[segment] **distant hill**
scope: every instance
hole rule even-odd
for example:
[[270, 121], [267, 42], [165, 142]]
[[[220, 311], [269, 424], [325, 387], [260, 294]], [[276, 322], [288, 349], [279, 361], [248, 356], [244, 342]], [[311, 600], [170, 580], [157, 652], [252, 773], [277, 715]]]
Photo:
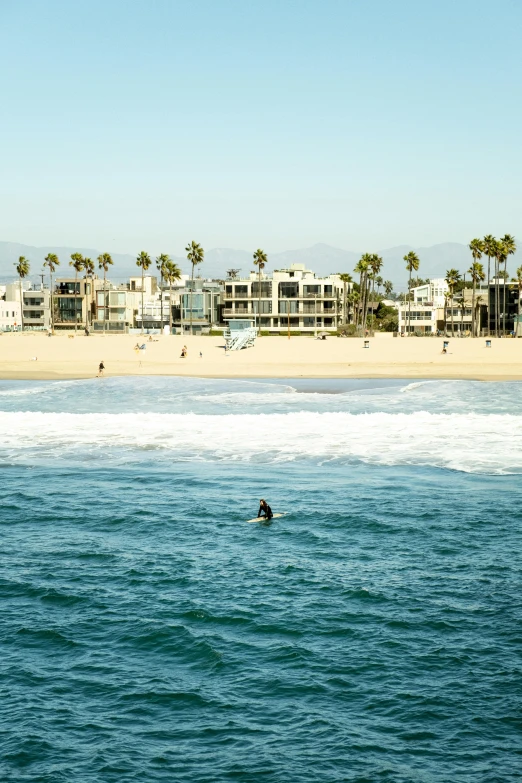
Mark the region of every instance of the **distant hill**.
[[[420, 259], [419, 277], [443, 277], [447, 269], [454, 267], [462, 272], [468, 269], [472, 261], [467, 245], [456, 243], [444, 243], [428, 247], [416, 247], [403, 245], [382, 250], [369, 248], [369, 252], [378, 252], [383, 257], [384, 265], [381, 273], [384, 278], [392, 280], [397, 291], [405, 290], [407, 277], [403, 257], [409, 250], [415, 250]], [[319, 275], [326, 275], [333, 272], [352, 272], [362, 253], [334, 247], [320, 242], [310, 247], [273, 254], [269, 253], [267, 271], [286, 267], [293, 263], [302, 263]], [[0, 282], [8, 282], [16, 279], [14, 265], [22, 254], [31, 262], [31, 279], [37, 281], [45, 256], [50, 252], [55, 252], [61, 260], [59, 271], [63, 276], [71, 271], [68, 266], [71, 253], [78, 252], [95, 260], [101, 251], [93, 248], [49, 247], [37, 247], [8, 242], [0, 242]], [[251, 251], [227, 248], [216, 248], [207, 251], [199, 273], [203, 276], [223, 278], [229, 268], [239, 269], [242, 276], [255, 269]], [[109, 277], [116, 283], [138, 273], [134, 255], [113, 253], [114, 266]], [[172, 254], [172, 258], [178, 263], [184, 273], [190, 273], [190, 266], [187, 259]], [[522, 264], [522, 253], [517, 253], [508, 266], [508, 271], [513, 272], [516, 265]]]

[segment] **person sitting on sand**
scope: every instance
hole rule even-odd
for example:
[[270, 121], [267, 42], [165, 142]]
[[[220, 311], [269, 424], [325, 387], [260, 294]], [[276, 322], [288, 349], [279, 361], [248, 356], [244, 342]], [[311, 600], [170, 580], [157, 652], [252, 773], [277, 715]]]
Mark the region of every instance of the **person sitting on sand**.
[[185, 346], [183, 346], [181, 353], [181, 358], [186, 358], [187, 354], [187, 347]]
[[102, 360], [99, 365], [98, 377], [100, 377], [103, 375], [105, 368], [103, 360]]
[[264, 499], [260, 499], [260, 505], [257, 517], [263, 517], [269, 520], [274, 516], [270, 507]]

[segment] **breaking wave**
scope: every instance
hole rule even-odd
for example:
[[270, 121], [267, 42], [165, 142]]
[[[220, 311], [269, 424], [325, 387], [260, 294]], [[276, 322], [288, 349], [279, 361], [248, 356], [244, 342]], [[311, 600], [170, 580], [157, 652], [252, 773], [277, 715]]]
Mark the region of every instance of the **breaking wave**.
[[423, 465], [474, 473], [505, 474], [522, 472], [522, 417], [506, 414], [386, 413], [304, 412], [208, 415], [193, 414], [131, 413], [80, 414], [76, 413], [0, 412], [0, 459], [4, 462], [34, 462], [53, 460], [69, 460], [93, 463], [110, 458], [114, 464], [143, 460], [153, 450], [155, 461], [231, 460], [241, 462], [264, 462], [271, 463], [310, 460], [317, 464], [333, 461], [344, 463], [360, 462], [378, 465]]

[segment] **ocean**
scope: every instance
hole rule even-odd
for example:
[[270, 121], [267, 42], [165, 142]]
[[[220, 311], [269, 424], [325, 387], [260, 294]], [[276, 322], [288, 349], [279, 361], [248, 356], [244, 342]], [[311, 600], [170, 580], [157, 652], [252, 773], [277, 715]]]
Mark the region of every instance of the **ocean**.
[[[292, 380], [262, 381], [161, 378], [103, 378], [82, 381], [0, 382], [0, 706], [0, 780], [33, 783], [206, 783], [225, 781], [244, 783], [448, 783], [508, 783], [522, 779], [521, 706], [522, 386], [517, 383]], [[285, 516], [268, 523], [247, 524], [257, 514], [260, 497]]]

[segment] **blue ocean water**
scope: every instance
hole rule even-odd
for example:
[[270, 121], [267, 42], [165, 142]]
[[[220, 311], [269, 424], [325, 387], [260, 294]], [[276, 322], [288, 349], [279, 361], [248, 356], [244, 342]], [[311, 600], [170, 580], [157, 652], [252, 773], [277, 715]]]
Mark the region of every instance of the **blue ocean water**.
[[[522, 397], [517, 383], [370, 381], [245, 381], [162, 378], [106, 378], [63, 382], [0, 382], [0, 590], [2, 613], [0, 628], [0, 779], [35, 783], [184, 781], [406, 783], [508, 783], [522, 778], [521, 693]], [[256, 514], [260, 496], [285, 515], [269, 524], [246, 524]]]

